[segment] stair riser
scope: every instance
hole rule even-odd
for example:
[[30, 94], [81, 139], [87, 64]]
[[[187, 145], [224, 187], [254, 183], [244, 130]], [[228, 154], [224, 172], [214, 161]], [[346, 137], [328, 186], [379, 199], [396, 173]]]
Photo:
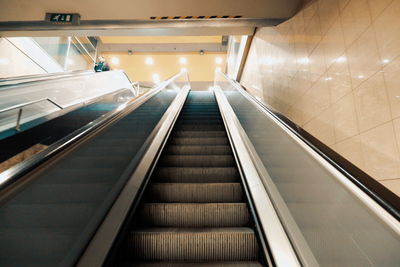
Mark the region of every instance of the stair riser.
[[206, 227], [245, 227], [249, 225], [249, 216], [246, 204], [242, 203], [228, 204], [224, 203], [218, 204], [179, 204], [173, 203], [169, 204], [155, 203], [144, 204], [140, 211], [140, 224], [146, 227], [154, 226], [157, 227], [189, 227], [193, 228]]
[[171, 136], [172, 138], [179, 137], [187, 137], [191, 138], [202, 137], [202, 138], [207, 137], [227, 137], [225, 132], [223, 131], [174, 131]]
[[188, 145], [182, 146], [174, 145], [170, 145], [165, 148], [165, 153], [167, 154], [178, 155], [228, 155], [232, 154], [232, 152], [229, 146], [217, 145], [209, 146], [203, 145], [205, 146], [196, 146]]
[[153, 202], [178, 203], [176, 202], [185, 203], [232, 203], [244, 201], [244, 195], [240, 183], [211, 183], [207, 184], [189, 183], [185, 184], [179, 183], [158, 183], [150, 185], [147, 193], [146, 198]]
[[235, 161], [233, 157], [228, 155], [210, 156], [203, 156], [195, 155], [197, 156], [187, 155], [183, 156], [173, 155], [163, 156], [160, 162], [160, 166], [179, 167], [231, 167], [235, 166]]
[[258, 248], [254, 233], [211, 233], [205, 232], [202, 233], [132, 233], [130, 237], [130, 248], [131, 254], [135, 259], [144, 260], [183, 261], [233, 261], [256, 260], [258, 255]]
[[170, 145], [229, 145], [229, 141], [228, 138], [223, 137], [219, 137], [207, 138], [208, 137], [200, 138], [184, 138], [178, 137], [180, 138], [172, 138], [169, 142]]
[[189, 183], [193, 182], [195, 183], [199, 183], [203, 182], [208, 183], [236, 182], [240, 180], [239, 174], [236, 168], [232, 167], [220, 168], [214, 168], [178, 167], [161, 167], [156, 170], [154, 174], [155, 181], [178, 183], [178, 182]]

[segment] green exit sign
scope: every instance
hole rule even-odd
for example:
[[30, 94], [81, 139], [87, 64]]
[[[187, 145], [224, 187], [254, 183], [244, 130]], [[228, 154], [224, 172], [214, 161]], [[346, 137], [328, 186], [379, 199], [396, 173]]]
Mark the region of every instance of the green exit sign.
[[76, 13], [46, 13], [46, 15], [45, 20], [54, 24], [75, 24], [73, 25], [79, 24], [80, 20], [80, 15]]

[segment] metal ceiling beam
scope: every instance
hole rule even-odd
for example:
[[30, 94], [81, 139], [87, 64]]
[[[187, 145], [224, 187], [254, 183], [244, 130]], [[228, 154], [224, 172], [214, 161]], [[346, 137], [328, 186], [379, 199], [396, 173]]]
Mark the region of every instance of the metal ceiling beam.
[[97, 47], [98, 51], [105, 52], [126, 52], [130, 50], [134, 53], [137, 52], [194, 52], [198, 51], [203, 50], [207, 52], [226, 52], [228, 47], [223, 46], [219, 43], [182, 43], [152, 44], [116, 44], [108, 43], [106, 44], [102, 43]]
[[179, 35], [189, 35], [193, 36], [200, 35], [252, 35], [256, 27], [274, 26], [284, 21], [284, 19], [194, 19], [184, 20], [108, 20], [104, 21], [96, 20], [82, 20], [79, 25], [68, 25], [52, 24], [48, 22], [42, 21], [4, 22], [0, 22], [0, 36], [6, 37], [13, 36], [93, 36], [128, 35], [133, 36], [138, 35], [142, 36]]

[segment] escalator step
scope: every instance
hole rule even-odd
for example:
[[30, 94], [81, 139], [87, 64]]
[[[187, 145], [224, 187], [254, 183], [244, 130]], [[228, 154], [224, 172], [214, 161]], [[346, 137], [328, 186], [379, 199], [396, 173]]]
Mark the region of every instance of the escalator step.
[[249, 216], [246, 203], [186, 203], [144, 203], [139, 213], [140, 224], [146, 227], [191, 227], [195, 228], [202, 227], [244, 227], [249, 225]]
[[227, 137], [196, 137], [192, 138], [184, 137], [176, 137], [171, 139], [168, 144], [181, 145], [228, 145], [229, 141]]
[[244, 201], [243, 191], [240, 183], [152, 183], [149, 187], [146, 198], [151, 199], [152, 202], [164, 202], [169, 203], [176, 202], [199, 203], [232, 203]]
[[179, 120], [178, 119], [177, 125], [204, 125], [221, 124], [223, 123], [222, 119], [198, 119], [194, 120], [189, 118], [184, 117]]
[[242, 262], [183, 262], [138, 262], [134, 264], [130, 263], [126, 263], [121, 266], [126, 267], [159, 267], [194, 267], [192, 266], [201, 267], [220, 267], [218, 266], [225, 267], [259, 267], [263, 266], [258, 262], [254, 261], [244, 261]]
[[140, 260], [150, 260], [155, 261], [159, 260], [168, 261], [246, 261], [258, 260], [258, 247], [254, 231], [250, 228], [241, 227], [237, 228], [152, 228], [136, 229], [130, 233], [128, 240], [128, 250], [133, 258]]
[[235, 158], [231, 155], [166, 155], [161, 157], [160, 164], [162, 166], [167, 166], [174, 167], [172, 166], [181, 167], [231, 167], [235, 166]]
[[223, 124], [219, 124], [217, 125], [177, 125], [175, 126], [175, 130], [182, 131], [221, 131], [225, 130], [225, 128]]
[[175, 131], [172, 133], [172, 137], [226, 137], [226, 135], [225, 131]]
[[232, 153], [232, 152], [229, 146], [225, 145], [170, 145], [165, 148], [165, 152], [166, 154], [170, 154], [193, 155], [228, 155]]
[[155, 170], [154, 177], [156, 181], [167, 182], [176, 183], [174, 182], [193, 183], [202, 183], [200, 182], [210, 183], [214, 182], [217, 183], [232, 182], [236, 182], [240, 180], [239, 173], [235, 167], [183, 167], [160, 167]]

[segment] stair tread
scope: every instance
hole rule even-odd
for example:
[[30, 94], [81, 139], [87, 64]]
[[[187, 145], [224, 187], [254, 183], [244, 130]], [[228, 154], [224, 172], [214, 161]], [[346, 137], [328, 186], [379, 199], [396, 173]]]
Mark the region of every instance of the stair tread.
[[123, 264], [122, 266], [125, 267], [137, 266], [152, 267], [160, 266], [163, 267], [184, 267], [188, 266], [205, 267], [216, 267], [220, 266], [233, 267], [257, 267], [262, 266], [259, 262], [255, 261], [242, 261], [240, 262], [137, 262], [133, 263], [129, 262]]
[[155, 227], [190, 227], [194, 228], [205, 227], [244, 227], [249, 225], [249, 215], [246, 203], [146, 203], [143, 204], [139, 213], [139, 225]]
[[240, 183], [195, 183], [153, 183], [150, 185], [147, 193], [145, 199], [149, 199], [156, 203], [162, 202], [171, 203], [176, 202], [183, 203], [229, 203], [242, 202], [244, 198], [243, 190]]
[[162, 234], [166, 233], [171, 234], [178, 234], [193, 233], [197, 234], [218, 233], [224, 234], [241, 233], [254, 233], [253, 229], [249, 227], [212, 227], [208, 228], [182, 227], [145, 227], [141, 228], [136, 228], [131, 230], [132, 233], [158, 233]]

